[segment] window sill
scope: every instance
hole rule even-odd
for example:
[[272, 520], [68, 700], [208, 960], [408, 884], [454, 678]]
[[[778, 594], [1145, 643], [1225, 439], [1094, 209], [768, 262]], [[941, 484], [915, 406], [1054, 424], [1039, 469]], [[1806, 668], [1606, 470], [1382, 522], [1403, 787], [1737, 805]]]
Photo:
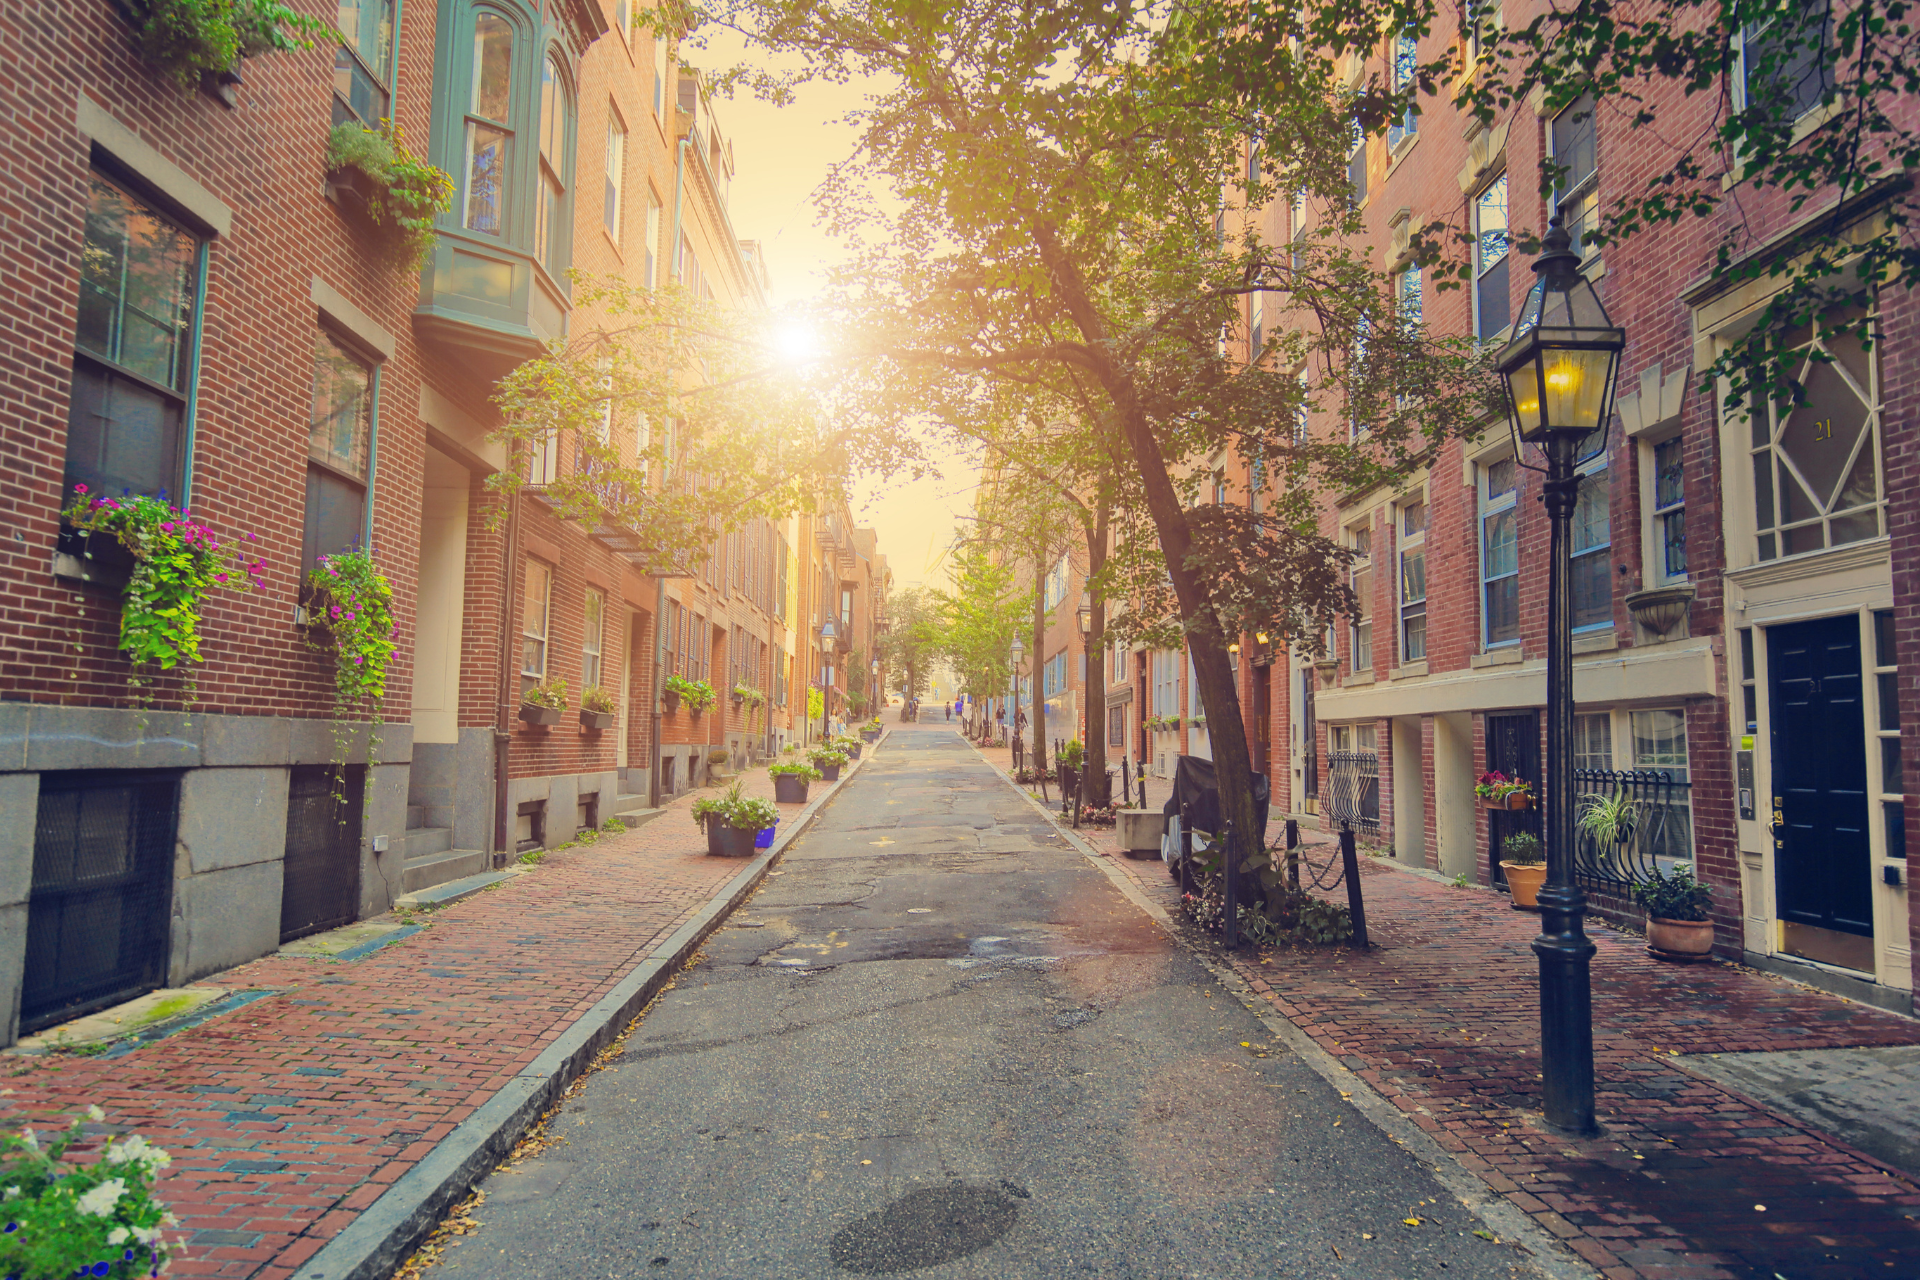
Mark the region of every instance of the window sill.
[[1405, 135], [1399, 142], [1388, 150], [1388, 162], [1382, 178], [1383, 183], [1391, 179], [1404, 160], [1417, 145], [1421, 135], [1416, 131]]
[[1576, 654], [1610, 651], [1619, 648], [1618, 635], [1609, 626], [1608, 630], [1582, 634], [1575, 634], [1572, 638], [1572, 651]]
[[1424, 677], [1429, 674], [1428, 660], [1422, 659], [1391, 669], [1389, 676], [1389, 680], [1397, 680]]
[[1365, 671], [1351, 674], [1341, 680], [1342, 688], [1349, 688], [1369, 686], [1375, 683], [1376, 679], [1372, 672]]
[[1520, 664], [1524, 657], [1521, 646], [1518, 642], [1470, 656], [1470, 668], [1477, 669]]
[[615, 239], [602, 222], [600, 230], [603, 239], [619, 261], [624, 265], [626, 261], [624, 251], [619, 241]]

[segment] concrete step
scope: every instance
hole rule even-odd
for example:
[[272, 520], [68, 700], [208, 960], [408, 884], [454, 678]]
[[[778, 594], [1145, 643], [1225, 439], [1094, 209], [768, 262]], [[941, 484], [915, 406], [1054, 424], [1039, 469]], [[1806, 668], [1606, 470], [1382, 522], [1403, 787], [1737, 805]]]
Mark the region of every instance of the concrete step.
[[407, 830], [400, 841], [404, 861], [410, 862], [444, 852], [452, 847], [451, 830], [445, 827], [426, 827]]
[[491, 863], [489, 855], [483, 850], [446, 849], [437, 853], [403, 863], [401, 888], [404, 894], [410, 894], [489, 870]]
[[486, 872], [436, 884], [431, 887], [404, 894], [395, 900], [395, 907], [443, 906], [474, 894], [492, 885], [525, 873], [523, 868]]
[[644, 795], [621, 795], [616, 802], [612, 815], [619, 820], [630, 830], [636, 829], [666, 812], [665, 808], [649, 808]]

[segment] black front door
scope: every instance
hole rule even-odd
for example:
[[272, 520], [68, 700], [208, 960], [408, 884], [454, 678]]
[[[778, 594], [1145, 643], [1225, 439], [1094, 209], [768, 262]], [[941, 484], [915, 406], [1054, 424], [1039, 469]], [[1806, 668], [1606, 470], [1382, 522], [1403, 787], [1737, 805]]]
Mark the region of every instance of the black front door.
[[[1870, 857], [1860, 634], [1858, 617], [1848, 615], [1767, 629], [1770, 682], [1772, 789], [1778, 914], [1792, 934], [1795, 925], [1868, 939], [1872, 937]], [[1871, 968], [1871, 947], [1851, 949], [1851, 959], [1817, 954], [1788, 937], [1788, 949], [1860, 968]]]
[[339, 772], [324, 766], [300, 766], [291, 771], [286, 834], [281, 921], [281, 942], [350, 923], [358, 915], [361, 821], [366, 772], [363, 766], [351, 766]]
[[1508, 834], [1524, 831], [1539, 835], [1540, 827], [1538, 804], [1542, 791], [1540, 760], [1540, 731], [1537, 711], [1487, 715], [1485, 719], [1486, 768], [1488, 772], [1499, 772], [1512, 779], [1523, 779], [1532, 783], [1536, 807], [1523, 810], [1494, 810], [1489, 812], [1489, 875], [1491, 884], [1504, 884], [1504, 875], [1500, 867], [1502, 843]]

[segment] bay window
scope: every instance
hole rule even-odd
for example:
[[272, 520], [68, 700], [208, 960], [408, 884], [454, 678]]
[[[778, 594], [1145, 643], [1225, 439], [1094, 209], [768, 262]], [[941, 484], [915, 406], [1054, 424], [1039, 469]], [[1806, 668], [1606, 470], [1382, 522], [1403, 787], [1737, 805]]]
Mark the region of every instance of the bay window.
[[344, 41], [335, 54], [333, 124], [351, 123], [372, 130], [388, 117], [393, 39], [393, 0], [338, 0], [335, 23]]
[[512, 99], [515, 34], [509, 21], [499, 13], [483, 9], [474, 13], [471, 58], [471, 85], [465, 124], [464, 163], [461, 167], [463, 228], [492, 235], [506, 234], [505, 212], [510, 179]]

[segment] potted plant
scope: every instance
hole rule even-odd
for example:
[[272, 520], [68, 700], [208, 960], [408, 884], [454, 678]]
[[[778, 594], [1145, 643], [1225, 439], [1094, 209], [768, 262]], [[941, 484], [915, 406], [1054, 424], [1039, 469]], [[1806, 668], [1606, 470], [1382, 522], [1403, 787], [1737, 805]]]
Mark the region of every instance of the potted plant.
[[1514, 910], [1538, 911], [1537, 895], [1546, 875], [1542, 843], [1539, 837], [1530, 831], [1507, 832], [1502, 841], [1503, 858], [1501, 864], [1511, 896], [1511, 904]]
[[353, 205], [371, 224], [391, 228], [395, 253], [411, 271], [423, 266], [436, 241], [435, 219], [452, 208], [453, 182], [447, 173], [408, 152], [399, 126], [384, 121], [379, 129], [368, 129], [352, 122], [335, 125], [329, 137], [327, 182], [329, 195], [340, 203]]
[[1480, 776], [1476, 781], [1474, 793], [1491, 809], [1524, 810], [1530, 808], [1532, 803], [1531, 783], [1525, 780], [1509, 778], [1499, 771], [1491, 771]]
[[662, 683], [661, 702], [666, 713], [671, 714], [677, 711], [683, 700], [692, 700], [695, 682], [677, 674], [669, 674]]
[[1708, 914], [1711, 903], [1711, 886], [1694, 879], [1691, 864], [1680, 862], [1664, 873], [1656, 866], [1650, 875], [1633, 886], [1632, 896], [1647, 912], [1648, 950], [1658, 958], [1687, 964], [1710, 955], [1715, 934]]
[[1084, 745], [1076, 738], [1070, 740], [1063, 745], [1058, 755], [1057, 763], [1072, 768], [1078, 769], [1084, 761]]
[[[318, 649], [332, 648], [335, 671], [334, 764], [344, 766], [349, 756], [353, 735], [347, 725], [356, 712], [365, 708], [373, 725], [381, 724], [387, 665], [397, 646], [398, 627], [393, 618], [391, 583], [380, 571], [370, 550], [359, 549], [321, 556], [307, 576], [305, 617], [309, 643]], [[369, 735], [369, 766], [373, 766], [378, 735]]]
[[861, 737], [868, 743], [876, 742], [881, 733], [881, 723], [877, 717], [864, 725], [861, 731]]
[[523, 692], [519, 718], [530, 725], [549, 726], [559, 723], [567, 706], [568, 688], [567, 680], [556, 678], [537, 685]]
[[808, 791], [811, 781], [822, 779], [822, 772], [810, 765], [793, 762], [783, 762], [770, 766], [768, 772], [774, 783], [777, 803], [804, 803], [808, 798]]
[[729, 697], [733, 706], [737, 709], [746, 701], [750, 690], [743, 684], [737, 684], [731, 689]]
[[[0, 1236], [0, 1273], [9, 1276], [157, 1276], [167, 1269], [169, 1257], [180, 1251], [179, 1233], [167, 1230], [177, 1221], [153, 1192], [172, 1157], [139, 1135], [91, 1136], [86, 1131], [108, 1119], [99, 1106], [88, 1106], [84, 1118], [75, 1116], [63, 1131], [48, 1125], [0, 1133], [0, 1178], [6, 1186], [8, 1227]], [[69, 1156], [76, 1147], [93, 1147], [82, 1160]]]
[[183, 91], [191, 92], [209, 77], [221, 84], [238, 83], [237, 66], [243, 59], [274, 51], [306, 50], [318, 40], [343, 43], [345, 38], [323, 21], [300, 14], [278, 0], [236, 0], [232, 3], [210, 4], [193, 0], [118, 0], [117, 6], [138, 29], [135, 43], [141, 58], [170, 77]]
[[829, 745], [834, 749], [843, 753], [851, 760], [860, 759], [864, 744], [860, 739], [850, 736], [843, 735], [832, 740]]
[[718, 698], [716, 691], [704, 680], [689, 680], [683, 682], [683, 694], [691, 716], [696, 719], [716, 702]]
[[612, 693], [599, 686], [589, 686], [583, 691], [580, 715], [581, 726], [589, 731], [600, 732], [613, 726], [617, 709], [617, 701]]
[[1623, 788], [1609, 793], [1590, 794], [1578, 797], [1576, 829], [1594, 840], [1602, 854], [1611, 855], [1632, 838], [1638, 828], [1640, 817], [1640, 805]]
[[696, 824], [704, 828], [708, 841], [708, 854], [716, 856], [748, 857], [752, 855], [758, 835], [773, 828], [779, 820], [779, 813], [771, 802], [755, 797], [746, 796], [740, 783], [736, 782], [722, 796], [703, 798], [694, 802], [691, 812]]
[[826, 781], [835, 782], [839, 780], [840, 770], [849, 760], [844, 753], [832, 750], [818, 749], [810, 753], [811, 764], [819, 770]]
[[716, 748], [708, 752], [707, 759], [710, 778], [719, 778], [729, 776], [726, 767], [731, 764], [732, 759], [731, 752], [725, 748]]

